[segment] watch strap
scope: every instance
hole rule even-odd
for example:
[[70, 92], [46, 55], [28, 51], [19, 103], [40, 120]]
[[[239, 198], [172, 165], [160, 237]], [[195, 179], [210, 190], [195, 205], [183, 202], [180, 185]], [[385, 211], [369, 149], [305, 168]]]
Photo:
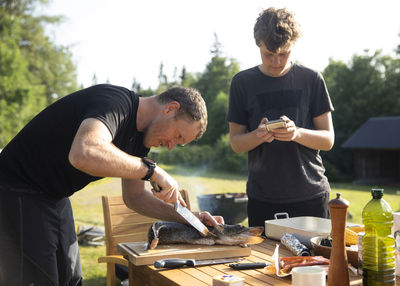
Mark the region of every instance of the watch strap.
[[147, 181], [151, 178], [154, 173], [154, 170], [156, 166], [156, 164], [153, 160], [143, 156], [142, 161], [148, 168], [148, 170], [146, 174], [141, 180], [143, 180]]

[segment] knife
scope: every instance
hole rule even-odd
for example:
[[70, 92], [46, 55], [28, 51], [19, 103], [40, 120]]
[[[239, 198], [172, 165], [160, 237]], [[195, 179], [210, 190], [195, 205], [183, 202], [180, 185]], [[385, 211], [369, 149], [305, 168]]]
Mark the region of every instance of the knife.
[[251, 263], [235, 263], [229, 264], [230, 267], [236, 270], [240, 270], [255, 269], [264, 268], [268, 265], [273, 264], [271, 263], [268, 264], [264, 262], [253, 262]]
[[178, 268], [184, 266], [192, 267], [210, 265], [237, 262], [239, 261], [239, 258], [221, 259], [213, 259], [201, 260], [189, 259], [173, 258], [169, 258], [171, 259], [166, 259], [158, 260], [154, 262], [154, 267], [157, 268], [167, 268], [171, 269]]
[[[206, 226], [189, 210], [185, 207], [178, 201], [175, 205], [175, 210], [184, 220], [195, 228], [206, 237], [209, 233], [210, 234], [214, 236], [216, 235], [211, 232], [210, 232]], [[150, 182], [152, 186], [156, 192], [160, 192], [162, 190], [161, 189], [155, 182], [151, 181]]]

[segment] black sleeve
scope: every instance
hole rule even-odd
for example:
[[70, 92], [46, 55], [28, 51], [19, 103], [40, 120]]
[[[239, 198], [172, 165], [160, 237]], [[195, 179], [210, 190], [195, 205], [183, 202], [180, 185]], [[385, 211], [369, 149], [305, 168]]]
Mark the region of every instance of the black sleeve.
[[124, 123], [128, 118], [131, 111], [131, 99], [129, 95], [129, 91], [123, 89], [105, 85], [103, 88], [99, 88], [95, 90], [91, 96], [91, 103], [84, 112], [82, 120], [89, 118], [95, 118], [99, 120], [105, 124], [111, 133], [113, 138], [115, 137], [119, 129]]
[[311, 117], [316, 117], [330, 111], [333, 111], [334, 109], [333, 105], [330, 98], [325, 82], [322, 75], [320, 73], [316, 73], [315, 81], [314, 82], [312, 94], [313, 94], [312, 99], [310, 103], [310, 109]]
[[229, 103], [227, 118], [227, 121], [235, 123], [242, 125], [247, 125], [247, 115], [245, 107], [246, 105], [246, 96], [242, 86], [241, 87], [239, 79], [235, 76], [232, 80], [230, 88]]

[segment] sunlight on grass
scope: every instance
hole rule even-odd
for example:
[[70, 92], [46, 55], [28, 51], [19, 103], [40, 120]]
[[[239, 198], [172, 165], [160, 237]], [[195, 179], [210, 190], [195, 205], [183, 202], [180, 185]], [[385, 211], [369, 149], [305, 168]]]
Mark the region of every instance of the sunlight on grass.
[[[191, 168], [160, 165], [177, 180], [181, 188], [188, 189], [192, 210], [198, 210], [197, 200], [197, 196], [203, 194], [236, 192], [245, 192], [247, 176], [216, 172], [203, 168]], [[80, 225], [93, 226], [103, 226], [103, 217], [101, 199], [101, 195], [121, 195], [121, 188], [120, 179], [108, 178], [92, 183], [71, 197], [71, 202], [73, 206], [76, 226]], [[106, 265], [97, 263], [97, 258], [105, 255], [105, 247], [85, 246], [80, 246], [82, 268], [85, 286], [106, 285]], [[362, 223], [361, 214], [363, 208], [371, 198], [370, 191], [373, 186], [358, 186], [350, 184], [331, 184], [332, 191], [330, 197], [331, 199], [336, 197], [336, 193], [342, 193], [341, 197], [349, 201], [350, 205], [348, 211], [352, 214], [353, 218], [347, 221], [355, 223]], [[385, 187], [384, 199], [391, 205], [394, 211], [400, 210], [400, 196], [395, 192], [400, 190], [400, 187]], [[247, 219], [242, 224], [247, 225]]]
[[[353, 219], [347, 220], [350, 222], [362, 224], [362, 219], [361, 215], [364, 207], [372, 198], [371, 193], [371, 189], [374, 186], [358, 186], [350, 184], [331, 184], [331, 188], [332, 190], [330, 196], [331, 199], [336, 198], [336, 193], [341, 193], [341, 197], [349, 201], [350, 205], [348, 211], [353, 215]], [[387, 186], [384, 189], [384, 194], [383, 198], [388, 202], [394, 211], [399, 211], [400, 207], [400, 196], [395, 192], [400, 189], [399, 187]]]

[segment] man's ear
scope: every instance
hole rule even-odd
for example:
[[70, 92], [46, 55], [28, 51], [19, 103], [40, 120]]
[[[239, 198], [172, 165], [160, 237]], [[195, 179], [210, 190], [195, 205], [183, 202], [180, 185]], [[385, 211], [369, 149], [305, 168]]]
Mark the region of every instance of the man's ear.
[[163, 113], [166, 115], [172, 112], [173, 115], [176, 115], [180, 108], [180, 104], [176, 101], [173, 101], [168, 103], [164, 106]]

